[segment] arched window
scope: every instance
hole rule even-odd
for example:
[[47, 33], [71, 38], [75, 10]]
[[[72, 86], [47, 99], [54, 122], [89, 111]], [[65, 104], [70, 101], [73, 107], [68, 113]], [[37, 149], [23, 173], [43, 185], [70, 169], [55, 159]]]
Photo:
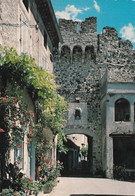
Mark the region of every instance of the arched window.
[[71, 58], [70, 55], [70, 49], [67, 45], [63, 45], [65, 46], [62, 46], [61, 51], [61, 62], [62, 60], [65, 64], [66, 61], [66, 63], [70, 63]]
[[94, 49], [94, 47], [92, 46], [86, 46], [85, 51], [85, 61], [94, 60], [95, 60]]
[[81, 111], [78, 107], [78, 109], [75, 109], [75, 120], [81, 120]]
[[120, 99], [118, 99], [115, 103], [115, 121], [129, 121], [130, 119], [130, 105], [128, 101], [126, 99], [122, 98]]
[[75, 46], [73, 49], [73, 62], [77, 62], [76, 63], [80, 62], [81, 64], [82, 60], [82, 50], [81, 46]]

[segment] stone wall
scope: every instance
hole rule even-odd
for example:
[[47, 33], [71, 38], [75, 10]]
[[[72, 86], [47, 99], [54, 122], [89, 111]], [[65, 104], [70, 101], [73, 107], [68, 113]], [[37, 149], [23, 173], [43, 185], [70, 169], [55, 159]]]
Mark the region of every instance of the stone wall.
[[[65, 130], [65, 134], [78, 133], [85, 134], [91, 136], [93, 139], [92, 155], [93, 159], [93, 174], [102, 169], [103, 171], [107, 170], [107, 174], [110, 178], [109, 172], [112, 172], [112, 168], [107, 169], [109, 161], [113, 160], [108, 158], [106, 154], [112, 154], [111, 148], [106, 149], [109, 145], [109, 141], [112, 145], [112, 139], [106, 139], [107, 132], [106, 125], [106, 109], [107, 97], [105, 97], [106, 92], [106, 88], [107, 82], [115, 82], [116, 84], [120, 82], [133, 82], [135, 79], [135, 52], [132, 45], [130, 41], [124, 41], [118, 37], [118, 32], [113, 28], [109, 27], [105, 27], [100, 35], [97, 35], [97, 27], [96, 18], [92, 17], [87, 19], [83, 22], [79, 22], [68, 20], [61, 19], [59, 23], [60, 28], [64, 43], [59, 45], [59, 50], [55, 58], [54, 69], [54, 73], [58, 76], [56, 80], [61, 86], [59, 89], [59, 93], [64, 96], [70, 105], [74, 105], [74, 109], [78, 102], [87, 105], [87, 123], [83, 124], [84, 123], [79, 124], [73, 123], [74, 113], [70, 117], [72, 124], [68, 121]], [[70, 118], [67, 116], [68, 120]]]
[[14, 47], [18, 50], [17, 51], [19, 54], [23, 52], [28, 54], [35, 58], [37, 65], [41, 66], [46, 69], [50, 70], [52, 73], [53, 69], [53, 64], [50, 58], [53, 48], [50, 39], [48, 35], [47, 41], [48, 43], [46, 48], [45, 49], [44, 42], [44, 31], [46, 31], [45, 27], [36, 6], [35, 1], [29, 1], [28, 11], [22, 1], [22, 0], [18, 1], [10, 0], [3, 0], [5, 1], [0, 0], [0, 10], [1, 8], [0, 17], [0, 44], [4, 45], [8, 47]]

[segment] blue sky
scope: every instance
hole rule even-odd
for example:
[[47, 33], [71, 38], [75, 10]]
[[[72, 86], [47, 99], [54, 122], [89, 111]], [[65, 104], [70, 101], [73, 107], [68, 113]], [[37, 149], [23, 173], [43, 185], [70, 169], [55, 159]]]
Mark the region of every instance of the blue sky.
[[76, 20], [80, 21], [84, 21], [86, 19], [84, 18], [93, 17], [91, 16], [97, 17], [97, 31], [99, 35], [102, 31], [103, 27], [104, 27], [108, 26], [113, 27], [118, 31], [119, 35], [123, 40], [127, 39], [131, 41], [135, 50], [135, 0], [51, 0], [57, 19], [61, 18]]

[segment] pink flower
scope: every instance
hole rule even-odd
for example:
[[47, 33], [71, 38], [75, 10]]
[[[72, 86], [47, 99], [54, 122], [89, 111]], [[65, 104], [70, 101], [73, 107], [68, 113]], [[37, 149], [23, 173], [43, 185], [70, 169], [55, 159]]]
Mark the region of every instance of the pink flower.
[[20, 144], [20, 147], [23, 147], [23, 144]]
[[0, 132], [6, 132], [2, 129], [0, 129]]
[[4, 103], [8, 103], [9, 102], [8, 99], [6, 99], [2, 102]]
[[52, 161], [50, 161], [50, 164], [52, 164]]
[[18, 164], [19, 163], [22, 161], [18, 160]]
[[45, 157], [44, 159], [45, 163], [47, 160]]
[[47, 180], [47, 176], [45, 176], [44, 179]]

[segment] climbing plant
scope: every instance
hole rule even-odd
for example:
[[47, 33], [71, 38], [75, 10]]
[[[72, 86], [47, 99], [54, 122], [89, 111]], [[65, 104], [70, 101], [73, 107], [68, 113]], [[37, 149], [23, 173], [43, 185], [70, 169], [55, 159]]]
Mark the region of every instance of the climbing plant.
[[[19, 119], [20, 123], [24, 122], [26, 124], [27, 120], [30, 126], [32, 126], [30, 123], [31, 119], [29, 114], [33, 114], [33, 112], [29, 110], [28, 106], [24, 104], [23, 99], [20, 94], [21, 90], [27, 89], [32, 99], [35, 106], [35, 110], [37, 119], [37, 124], [33, 127], [29, 127], [32, 129], [37, 131], [33, 133], [38, 135], [37, 129], [38, 131], [39, 127], [41, 131], [45, 127], [49, 127], [53, 134], [63, 134], [62, 131], [64, 121], [63, 118], [63, 114], [66, 108], [66, 103], [63, 98], [57, 92], [57, 86], [55, 82], [55, 76], [47, 71], [46, 71], [41, 67], [37, 66], [34, 59], [26, 54], [18, 55], [17, 51], [13, 48], [9, 48], [0, 46], [0, 71], [2, 79], [4, 86], [1, 92], [1, 96], [0, 100], [1, 107], [5, 108], [5, 115], [3, 121], [4, 125], [1, 125], [0, 132], [5, 132], [5, 128], [6, 129], [10, 130], [11, 128], [17, 130], [15, 131], [19, 135], [22, 129], [19, 129], [15, 124]], [[12, 91], [5, 91], [5, 87], [11, 84]], [[12, 143], [16, 144], [17, 143], [16, 138], [12, 134]], [[7, 116], [7, 109], [13, 113]], [[25, 133], [23, 133], [20, 137], [23, 137]], [[18, 142], [21, 138], [17, 138]], [[17, 97], [13, 97], [13, 93], [15, 96]], [[32, 134], [30, 131], [28, 134]], [[21, 114], [23, 119], [21, 119]]]

